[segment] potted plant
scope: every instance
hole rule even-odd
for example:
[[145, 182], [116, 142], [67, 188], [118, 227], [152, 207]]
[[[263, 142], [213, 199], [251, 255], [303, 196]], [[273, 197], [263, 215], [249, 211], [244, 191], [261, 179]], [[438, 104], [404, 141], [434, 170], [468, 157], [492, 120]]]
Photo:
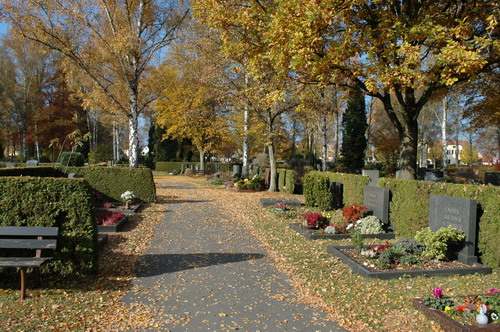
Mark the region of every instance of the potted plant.
[[323, 214], [316, 212], [310, 212], [308, 213], [302, 214], [301, 217], [303, 219], [302, 226], [305, 228], [323, 228], [327, 226], [328, 225], [328, 221], [323, 215]]
[[285, 211], [287, 208], [286, 203], [282, 201], [278, 201], [280, 202], [276, 202], [273, 206], [275, 210], [280, 211]]

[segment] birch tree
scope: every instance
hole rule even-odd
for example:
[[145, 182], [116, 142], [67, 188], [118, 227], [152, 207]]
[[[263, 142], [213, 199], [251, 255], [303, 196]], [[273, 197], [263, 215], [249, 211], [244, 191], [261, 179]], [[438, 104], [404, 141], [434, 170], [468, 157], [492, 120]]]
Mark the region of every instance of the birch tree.
[[1, 0], [6, 20], [26, 38], [41, 43], [62, 54], [69, 65], [79, 70], [92, 83], [87, 88], [97, 91], [102, 99], [99, 104], [107, 104], [125, 114], [128, 118], [129, 136], [129, 167], [138, 167], [138, 118], [158, 97], [159, 91], [144, 83], [155, 59], [155, 55], [162, 51], [175, 37], [175, 33], [188, 13], [180, 1], [156, 0], [78, 0], [68, 1], [46, 0]]

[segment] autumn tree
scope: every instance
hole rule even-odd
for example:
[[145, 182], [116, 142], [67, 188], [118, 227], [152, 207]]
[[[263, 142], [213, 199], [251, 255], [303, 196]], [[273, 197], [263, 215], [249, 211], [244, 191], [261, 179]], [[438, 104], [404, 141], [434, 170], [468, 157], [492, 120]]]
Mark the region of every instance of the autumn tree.
[[159, 82], [148, 84], [147, 76], [155, 59], [155, 55], [162, 51], [175, 37], [175, 33], [188, 12], [179, 1], [157, 0], [112, 0], [108, 1], [76, 0], [68, 2], [51, 0], [21, 0], [14, 2], [7, 0], [1, 0], [5, 16], [12, 26], [29, 39], [41, 43], [62, 54], [71, 70], [77, 70], [88, 79], [89, 86], [85, 87], [95, 92], [91, 98], [97, 98], [99, 105], [106, 105], [105, 109], [115, 109], [127, 115], [129, 130], [129, 167], [138, 167], [137, 157], [139, 140], [138, 135], [138, 118], [158, 97], [160, 89]]
[[[210, 16], [221, 26], [238, 26], [240, 31], [250, 31], [257, 26], [261, 34], [259, 38], [244, 35], [234, 51], [246, 50], [256, 59], [265, 59], [285, 75], [291, 74], [309, 81], [341, 84], [362, 89], [366, 94], [379, 99], [393, 124], [397, 129], [401, 143], [400, 166], [402, 176], [408, 179], [415, 178], [418, 135], [418, 116], [422, 108], [436, 91], [474, 77], [480, 73], [491, 69], [498, 61], [498, 20], [492, 13], [498, 10], [496, 2], [487, 0], [467, 2], [457, 0], [421, 1], [353, 1], [349, 0], [263, 1], [241, 1], [209, 0], [202, 3], [203, 9], [218, 14]], [[222, 8], [226, 8], [230, 15], [221, 15]], [[401, 106], [400, 111], [396, 107], [397, 103]]]

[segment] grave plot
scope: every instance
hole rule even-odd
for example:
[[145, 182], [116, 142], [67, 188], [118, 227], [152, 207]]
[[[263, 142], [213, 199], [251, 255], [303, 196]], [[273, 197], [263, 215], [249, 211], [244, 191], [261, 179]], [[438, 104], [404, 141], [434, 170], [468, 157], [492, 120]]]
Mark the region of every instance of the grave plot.
[[399, 239], [396, 244], [386, 244], [363, 246], [362, 239], [353, 240], [354, 246], [328, 246], [328, 252], [339, 258], [355, 272], [366, 277], [385, 279], [392, 279], [407, 276], [443, 276], [456, 274], [463, 275], [476, 273], [481, 274], [491, 273], [491, 269], [478, 263], [476, 239], [477, 230], [476, 213], [476, 201], [446, 196], [431, 195], [429, 218], [429, 227], [418, 232], [414, 239]]

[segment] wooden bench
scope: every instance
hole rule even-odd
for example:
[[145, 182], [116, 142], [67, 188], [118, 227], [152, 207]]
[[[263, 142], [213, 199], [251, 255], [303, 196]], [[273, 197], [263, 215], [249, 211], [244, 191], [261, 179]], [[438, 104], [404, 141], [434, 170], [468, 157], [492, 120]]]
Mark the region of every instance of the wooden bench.
[[20, 268], [21, 296], [22, 301], [26, 296], [26, 272], [27, 268], [34, 268], [35, 274], [35, 284], [37, 288], [40, 284], [40, 267], [45, 263], [51, 260], [53, 257], [41, 257], [41, 251], [47, 249], [56, 250], [58, 227], [0, 227], [0, 249], [36, 249], [35, 257], [0, 257], [0, 267], [13, 268]]

